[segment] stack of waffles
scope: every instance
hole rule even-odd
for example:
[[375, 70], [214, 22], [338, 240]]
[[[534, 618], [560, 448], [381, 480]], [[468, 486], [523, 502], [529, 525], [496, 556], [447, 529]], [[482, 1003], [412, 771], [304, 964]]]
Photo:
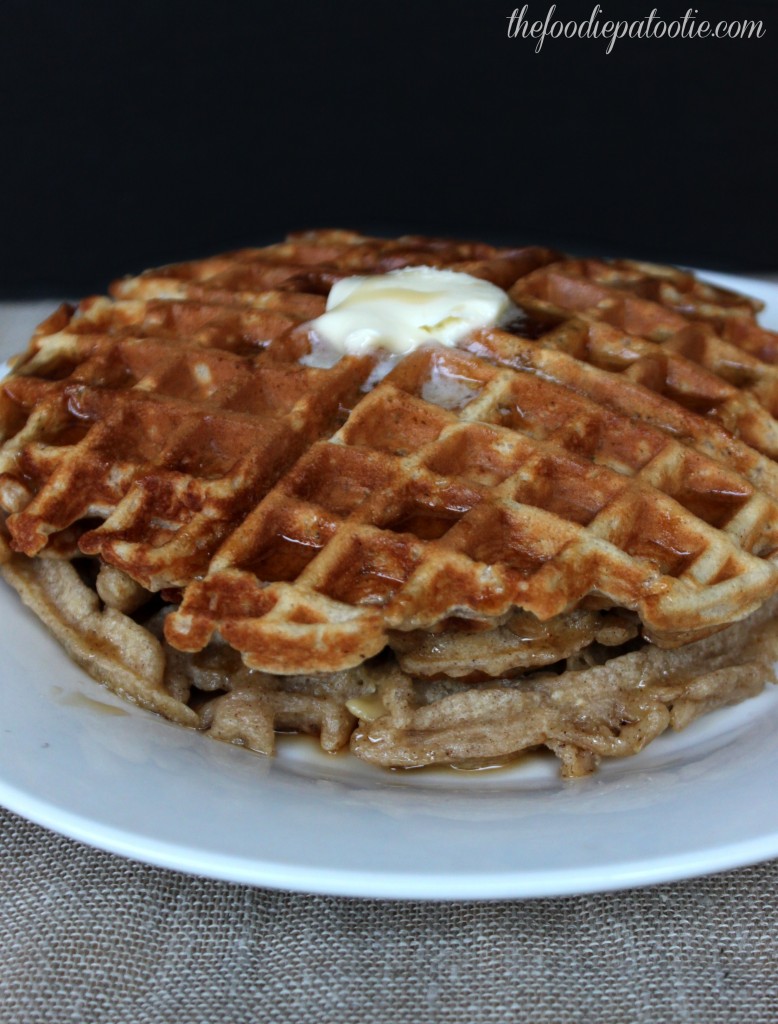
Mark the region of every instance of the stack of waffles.
[[[681, 728], [701, 713], [760, 693], [778, 655], [778, 421], [778, 337], [757, 324], [758, 303], [704, 283], [680, 270], [633, 262], [571, 259], [543, 248], [511, 249], [425, 238], [373, 239], [340, 230], [294, 234], [282, 243], [154, 270], [115, 283], [111, 295], [63, 307], [42, 324], [0, 388], [0, 558], [3, 574], [76, 661], [107, 686], [148, 709], [222, 739], [270, 754], [278, 730], [313, 733], [326, 751], [345, 749], [382, 767], [494, 764], [543, 746], [556, 753], [566, 776], [586, 775], [601, 758], [633, 754], [668, 727]], [[474, 331], [452, 349], [431, 342], [377, 374], [381, 354], [347, 355], [321, 366], [310, 321], [323, 313], [328, 291], [339, 279], [418, 265], [460, 271], [491, 281], [510, 294], [518, 313], [505, 327]]]

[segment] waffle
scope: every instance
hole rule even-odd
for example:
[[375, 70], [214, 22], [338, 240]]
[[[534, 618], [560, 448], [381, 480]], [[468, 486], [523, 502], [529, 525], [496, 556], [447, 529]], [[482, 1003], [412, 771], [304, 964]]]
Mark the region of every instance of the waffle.
[[[63, 307], [42, 324], [0, 388], [0, 495], [3, 573], [75, 658], [119, 692], [185, 725], [268, 753], [277, 729], [315, 732], [329, 751], [350, 743], [357, 756], [390, 766], [500, 757], [545, 744], [561, 757], [566, 774], [588, 772], [599, 757], [633, 752], [660, 730], [757, 691], [770, 676], [772, 595], [778, 590], [777, 337], [757, 324], [758, 304], [671, 268], [627, 261], [575, 260], [539, 247], [515, 249], [424, 238], [372, 239], [341, 230], [292, 235], [283, 243], [150, 271], [114, 283], [111, 295]], [[417, 265], [465, 271], [508, 290], [519, 312], [508, 326], [473, 332], [455, 350], [431, 344], [402, 358], [384, 374], [377, 354], [320, 362], [309, 322], [323, 312], [328, 290], [343, 277]], [[592, 704], [597, 743], [573, 726], [579, 697]], [[662, 679], [649, 700], [633, 673], [635, 663]]]

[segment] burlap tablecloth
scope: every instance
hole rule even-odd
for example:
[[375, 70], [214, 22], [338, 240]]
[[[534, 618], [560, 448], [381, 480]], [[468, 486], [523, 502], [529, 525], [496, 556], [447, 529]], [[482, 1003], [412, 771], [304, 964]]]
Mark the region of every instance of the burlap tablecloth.
[[[778, 1008], [778, 861], [705, 879], [621, 893], [541, 901], [443, 904], [344, 899], [270, 892], [180, 875], [97, 852], [0, 810], [0, 1023], [5, 1024], [175, 1024], [352, 1024], [513, 1024], [777, 1024]], [[52, 304], [0, 305], [3, 340], [21, 340]]]
[[190, 877], [120, 859], [57, 836], [6, 812], [0, 812], [0, 1020], [5, 1024], [110, 1022], [114, 1024], [303, 1024], [407, 1024], [506, 1024], [513, 1021], [535, 1024], [775, 1024], [778, 1018], [778, 862], [696, 881], [607, 895], [522, 902], [432, 904], [371, 901], [275, 893]]

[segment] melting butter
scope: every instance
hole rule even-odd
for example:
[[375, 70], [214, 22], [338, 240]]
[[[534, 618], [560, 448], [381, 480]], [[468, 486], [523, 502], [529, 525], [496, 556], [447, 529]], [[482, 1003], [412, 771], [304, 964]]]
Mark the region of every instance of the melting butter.
[[387, 710], [380, 698], [377, 694], [349, 699], [346, 703], [346, 708], [356, 717], [367, 722], [372, 722], [386, 714]]
[[347, 277], [336, 283], [329, 294], [325, 313], [310, 323], [317, 336], [338, 352], [362, 356], [380, 349], [396, 354], [407, 354], [428, 341], [451, 347], [475, 329], [495, 326], [506, 322], [517, 315], [517, 310], [506, 292], [490, 282], [459, 272], [422, 266], [405, 268], [380, 275]]

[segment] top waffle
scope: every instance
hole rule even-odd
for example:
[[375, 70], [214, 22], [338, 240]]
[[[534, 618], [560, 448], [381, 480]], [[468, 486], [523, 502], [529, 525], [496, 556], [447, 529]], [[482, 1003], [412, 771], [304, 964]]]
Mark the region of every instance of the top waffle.
[[[545, 620], [576, 608], [622, 607], [638, 612], [646, 635], [665, 647], [679, 646], [747, 615], [778, 589], [777, 336], [756, 324], [757, 304], [669, 268], [619, 261], [570, 260], [542, 248], [512, 249], [418, 238], [389, 241], [325, 230], [291, 237], [284, 243], [148, 272], [113, 285], [114, 300], [92, 298], [45, 321], [0, 391], [0, 499], [12, 548], [30, 555], [94, 555], [180, 605], [165, 624], [168, 641], [183, 651], [202, 650], [216, 631], [254, 667], [277, 673], [329, 671], [357, 664], [385, 647], [389, 631], [447, 628], [460, 621], [492, 627], [517, 606]], [[453, 350], [431, 345], [404, 358], [376, 385], [374, 357], [345, 356], [329, 368], [307, 364], [312, 342], [305, 322], [322, 313], [327, 291], [340, 278], [410, 265], [446, 267], [486, 278], [510, 292], [523, 315], [507, 330], [478, 331]]]

